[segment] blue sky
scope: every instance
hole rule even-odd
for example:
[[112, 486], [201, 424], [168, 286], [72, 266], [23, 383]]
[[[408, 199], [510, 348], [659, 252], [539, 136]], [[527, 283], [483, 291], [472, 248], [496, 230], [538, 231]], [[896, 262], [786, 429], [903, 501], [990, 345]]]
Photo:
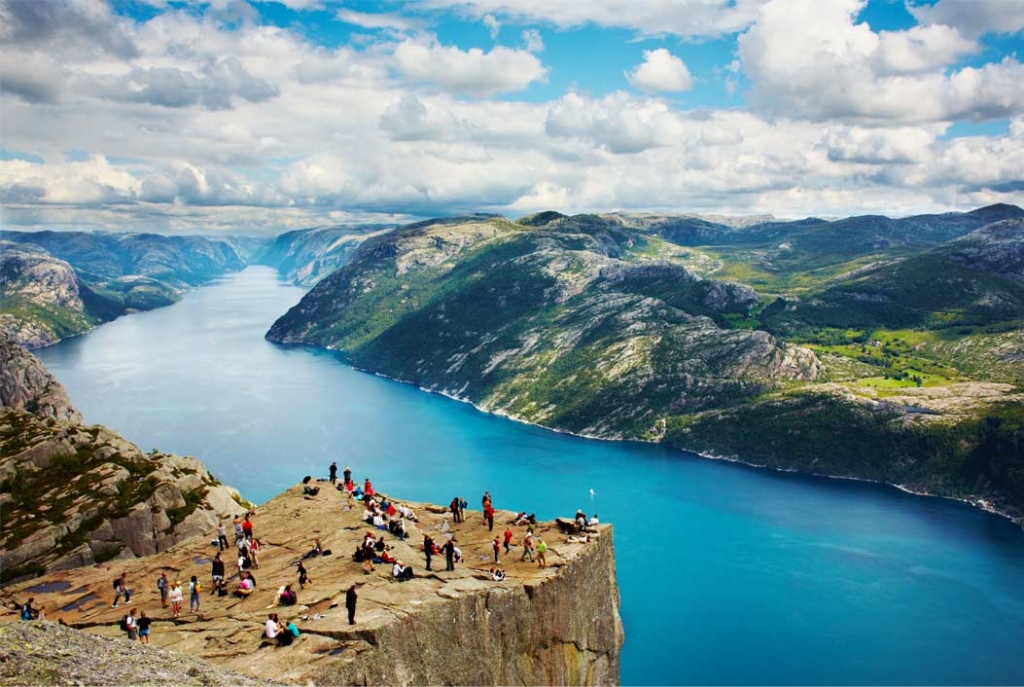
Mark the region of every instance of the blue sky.
[[33, 227], [275, 232], [317, 224], [393, 221], [479, 210], [515, 216], [549, 208], [564, 212], [639, 211], [797, 216], [879, 212], [892, 215], [968, 209], [993, 202], [1022, 202], [1014, 193], [1024, 179], [1024, 1], [1017, 0], [529, 0], [415, 0], [403, 3], [230, 0], [0, 0], [0, 117], [0, 192], [5, 226]]

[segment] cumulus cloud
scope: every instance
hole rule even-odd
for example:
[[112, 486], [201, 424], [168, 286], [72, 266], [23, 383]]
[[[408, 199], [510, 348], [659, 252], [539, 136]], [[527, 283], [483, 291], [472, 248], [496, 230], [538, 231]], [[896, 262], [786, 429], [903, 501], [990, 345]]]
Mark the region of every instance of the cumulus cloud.
[[833, 0], [825, 4], [810, 0], [773, 0], [762, 8], [756, 23], [739, 38], [739, 52], [745, 73], [752, 82], [751, 95], [756, 105], [773, 113], [817, 119], [839, 118], [869, 121], [920, 122], [1005, 117], [1024, 111], [1024, 67], [1011, 56], [1000, 62], [946, 72], [959, 56], [976, 50], [976, 45], [948, 26], [916, 27], [907, 31], [875, 33], [866, 23], [854, 23], [866, 0]]
[[394, 61], [397, 68], [404, 76], [412, 80], [432, 82], [449, 91], [480, 96], [486, 96], [504, 92], [524, 90], [531, 82], [545, 80], [548, 71], [533, 54], [524, 50], [514, 50], [500, 46], [486, 53], [475, 47], [466, 52], [455, 46], [443, 46], [435, 42], [430, 43], [409, 39], [400, 43], [394, 50]]
[[135, 58], [141, 53], [129, 34], [129, 22], [113, 15], [108, 5], [100, 0], [3, 0], [0, 4], [0, 42], [24, 50], [42, 52], [72, 62], [84, 61], [101, 54], [124, 59]]
[[956, 28], [966, 35], [975, 37], [990, 33], [1002, 33], [1009, 34], [1024, 31], [1024, 4], [1016, 0], [940, 0], [932, 5], [907, 2], [907, 8], [920, 23], [930, 25], [944, 25]]
[[715, 36], [742, 30], [755, 20], [758, 8], [765, 0], [615, 0], [465, 0], [419, 0], [418, 4], [425, 9], [454, 9], [475, 17], [491, 16], [512, 18], [519, 21], [546, 22], [564, 28], [594, 24], [607, 27], [624, 27], [649, 35], [669, 33], [684, 36]]
[[5, 198], [5, 202], [25, 202], [30, 199], [34, 202], [46, 204], [79, 204], [90, 205], [130, 203], [135, 201], [140, 185], [139, 180], [129, 173], [112, 165], [103, 156], [96, 156], [84, 161], [50, 164], [29, 162], [22, 160], [0, 160], [0, 194]]
[[369, 13], [346, 9], [342, 9], [337, 11], [335, 16], [342, 22], [368, 29], [390, 29], [401, 32], [413, 31], [420, 27], [419, 22], [397, 14], [389, 13]]
[[420, 99], [411, 94], [405, 94], [386, 108], [380, 119], [380, 127], [391, 135], [392, 140], [405, 141], [430, 140], [447, 140], [459, 133], [462, 125], [450, 111], [435, 107], [429, 110]]
[[690, 73], [684, 62], [664, 48], [660, 48], [650, 51], [644, 51], [644, 62], [624, 74], [630, 84], [637, 88], [651, 92], [655, 91], [674, 92], [689, 90], [694, 84]]

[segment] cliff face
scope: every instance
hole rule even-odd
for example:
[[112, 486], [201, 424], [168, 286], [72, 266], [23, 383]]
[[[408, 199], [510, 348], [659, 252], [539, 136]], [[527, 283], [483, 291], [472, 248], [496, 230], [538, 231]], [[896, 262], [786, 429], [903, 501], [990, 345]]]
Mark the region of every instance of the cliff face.
[[[379, 564], [368, 574], [350, 556], [370, 526], [362, 521], [362, 504], [321, 482], [318, 496], [308, 497], [297, 486], [259, 507], [253, 521], [261, 546], [256, 590], [249, 598], [210, 595], [208, 586], [214, 529], [154, 556], [91, 567], [52, 572], [43, 578], [4, 588], [0, 622], [17, 620], [11, 603], [33, 595], [49, 621], [60, 619], [84, 631], [125, 641], [116, 624], [126, 607], [110, 608], [110, 581], [124, 570], [132, 590], [132, 605], [154, 619], [151, 643], [210, 661], [223, 669], [298, 684], [375, 684], [556, 685], [617, 684], [622, 636], [611, 526], [596, 526], [590, 542], [573, 542], [552, 522], [538, 522], [535, 534], [548, 544], [547, 567], [520, 560], [525, 527], [511, 524], [513, 513], [498, 510], [493, 533], [483, 524], [480, 512], [468, 511], [465, 523], [454, 523], [444, 507], [405, 502], [418, 515], [418, 522], [407, 521], [408, 539], [378, 531], [398, 559], [412, 566], [416, 574], [410, 582], [395, 582], [388, 564]], [[184, 611], [177, 621], [160, 604], [155, 582], [161, 572], [184, 582], [196, 574], [204, 586], [199, 612]], [[270, 611], [295, 622], [303, 634], [289, 647], [261, 647], [260, 634]], [[424, 533], [441, 542], [449, 531], [455, 536], [465, 558], [448, 572], [442, 555], [434, 558], [431, 573], [425, 570], [422, 544]], [[508, 575], [498, 583], [487, 575], [492, 562], [491, 540], [508, 525], [514, 531], [513, 548], [498, 564]], [[301, 590], [296, 583], [296, 564], [316, 538], [334, 555], [304, 559], [310, 580]], [[354, 583], [359, 586], [355, 625], [348, 625], [344, 591]], [[290, 582], [299, 594], [296, 606], [274, 606], [277, 589]], [[225, 556], [229, 576], [235, 569], [232, 556]]]
[[0, 406], [15, 409], [21, 409], [41, 417], [49, 417], [62, 421], [81, 422], [81, 415], [72, 405], [65, 388], [51, 375], [37, 358], [15, 342], [4, 332], [0, 330]]

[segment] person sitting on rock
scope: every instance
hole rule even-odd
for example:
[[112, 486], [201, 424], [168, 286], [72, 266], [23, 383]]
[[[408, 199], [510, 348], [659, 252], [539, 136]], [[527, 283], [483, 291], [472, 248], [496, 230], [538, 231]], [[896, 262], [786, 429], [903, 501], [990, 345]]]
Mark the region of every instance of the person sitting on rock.
[[297, 593], [292, 589], [292, 585], [289, 583], [279, 589], [275, 603], [279, 605], [295, 605], [297, 602]]
[[588, 526], [593, 527], [597, 526], [599, 523], [598, 515], [595, 513], [588, 521]]
[[492, 580], [497, 581], [501, 581], [505, 579], [505, 571], [496, 569], [493, 565], [490, 569], [490, 576]]
[[38, 611], [32, 608], [32, 604], [34, 600], [32, 596], [26, 603], [22, 605], [20, 610], [21, 616], [21, 620], [26, 621], [35, 619], [38, 615]]
[[278, 630], [278, 625], [277, 614], [270, 612], [264, 625], [263, 638], [276, 641]]
[[392, 574], [395, 579], [399, 581], [405, 581], [413, 578], [413, 572], [411, 566], [405, 566], [400, 560], [396, 560], [392, 569]]
[[313, 558], [317, 557], [321, 555], [323, 551], [320, 539], [317, 538], [311, 550], [304, 554], [303, 558], [306, 559]]
[[413, 510], [407, 506], [400, 504], [397, 509], [402, 518], [409, 520], [413, 522], [419, 522]]
[[243, 571], [241, 575], [235, 595], [239, 597], [246, 597], [252, 594], [255, 588], [255, 580], [248, 571]]

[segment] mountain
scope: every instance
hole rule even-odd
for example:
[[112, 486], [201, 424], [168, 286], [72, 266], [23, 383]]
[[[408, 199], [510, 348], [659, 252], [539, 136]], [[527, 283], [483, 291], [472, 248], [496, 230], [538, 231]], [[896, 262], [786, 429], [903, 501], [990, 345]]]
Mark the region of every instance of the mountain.
[[777, 329], [798, 332], [807, 328], [913, 327], [939, 329], [965, 325], [991, 325], [1003, 322], [1024, 323], [1024, 218], [999, 221], [905, 259], [862, 271], [854, 276], [839, 281], [822, 292], [808, 296], [784, 309], [778, 309], [762, 319]]
[[185, 290], [228, 272], [241, 269], [245, 264], [228, 242], [197, 237], [167, 237], [150, 234], [113, 234], [70, 232], [9, 232], [0, 232], [0, 277], [0, 326], [18, 341], [33, 348], [52, 344], [65, 337], [82, 333], [97, 325], [131, 312], [148, 310], [177, 302]]
[[287, 280], [300, 285], [311, 285], [344, 264], [364, 239], [389, 229], [381, 225], [344, 226], [322, 227], [289, 232], [279, 235], [250, 258], [253, 263], [275, 266]]
[[38, 359], [24, 348], [16, 343], [4, 332], [0, 331], [0, 394], [0, 406], [17, 410], [23, 410], [42, 418], [53, 418], [60, 421], [81, 422], [83, 418], [72, 404], [64, 387], [55, 379]]
[[672, 247], [658, 237], [597, 216], [581, 215], [539, 225], [535, 219], [523, 224], [490, 217], [467, 217], [413, 225], [364, 241], [349, 263], [319, 283], [301, 302], [273, 325], [267, 337], [276, 342], [310, 344], [342, 350], [355, 365], [477, 403], [482, 407], [565, 430], [610, 438], [655, 436], [665, 415], [729, 405], [795, 380], [814, 379], [819, 368], [812, 352], [779, 343], [769, 333], [730, 326], [760, 303], [756, 294], [744, 286], [700, 279], [672, 259]]

